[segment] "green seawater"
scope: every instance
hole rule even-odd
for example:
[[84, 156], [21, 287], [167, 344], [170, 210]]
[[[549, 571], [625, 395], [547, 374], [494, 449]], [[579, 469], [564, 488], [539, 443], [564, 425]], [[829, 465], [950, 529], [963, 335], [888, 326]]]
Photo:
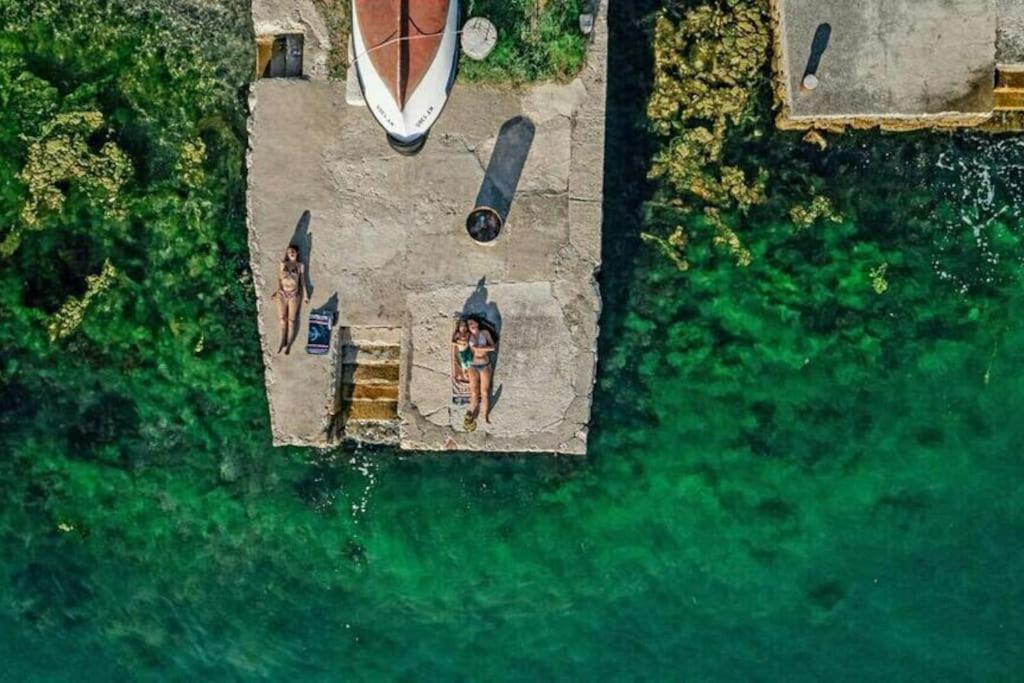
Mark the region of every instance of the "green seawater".
[[[352, 447], [323, 452], [271, 448], [252, 302], [244, 264], [244, 96], [224, 84], [243, 84], [248, 66], [244, 3], [226, 3], [235, 13], [205, 17], [214, 36], [209, 86], [185, 65], [165, 72], [164, 32], [140, 39], [152, 15], [57, 7], [43, 25], [1, 0], [4, 115], [0, 115], [0, 226], [16, 222], [25, 190], [14, 177], [27, 158], [20, 132], [60, 111], [94, 106], [106, 113], [109, 138], [129, 152], [137, 173], [124, 191], [131, 219], [106, 218], [70, 185], [67, 206], [0, 268], [0, 681], [202, 680], [351, 680], [1012, 681], [1024, 679], [1024, 419], [1024, 137], [969, 134], [860, 132], [832, 138], [825, 153], [771, 128], [768, 108], [728, 153], [770, 168], [769, 202], [753, 211], [741, 234], [755, 258], [745, 269], [705, 240], [693, 239], [686, 273], [639, 240], [652, 190], [644, 179], [652, 143], [642, 130], [652, 8], [613, 2], [610, 95], [601, 356], [588, 458], [404, 454]], [[51, 343], [44, 324], [67, 296], [78, 296], [106, 257], [124, 274], [69, 339]], [[845, 220], [796, 231], [786, 215], [790, 197], [809, 186], [833, 199]], [[198, 135], [209, 149], [204, 179], [181, 181], [175, 149]], [[31, 108], [11, 95], [29, 88], [38, 94]], [[187, 10], [161, 20], [192, 20]]]

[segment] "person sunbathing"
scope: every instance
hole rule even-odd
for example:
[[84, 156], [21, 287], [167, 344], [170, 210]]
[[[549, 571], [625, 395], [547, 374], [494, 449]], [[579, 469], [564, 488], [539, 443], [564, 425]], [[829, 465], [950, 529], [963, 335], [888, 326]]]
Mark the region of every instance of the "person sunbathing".
[[493, 369], [490, 354], [496, 350], [495, 340], [487, 329], [483, 329], [478, 321], [471, 318], [467, 324], [470, 336], [469, 345], [473, 356], [469, 370], [470, 384], [470, 404], [466, 419], [467, 424], [475, 422], [478, 415], [482, 413], [484, 421], [489, 424], [490, 398], [490, 392]]
[[297, 323], [299, 308], [299, 296], [303, 296], [303, 301], [308, 304], [309, 298], [304, 286], [304, 266], [299, 259], [299, 250], [296, 245], [292, 244], [287, 247], [284, 260], [279, 264], [278, 275], [278, 287], [272, 296], [276, 303], [281, 330], [280, 343], [277, 353], [283, 352], [287, 355], [290, 351], [291, 344], [297, 332]]
[[469, 378], [467, 372], [472, 364], [473, 354], [469, 347], [470, 338], [470, 334], [468, 325], [466, 319], [459, 319], [456, 323], [455, 331], [452, 336], [453, 376], [456, 381], [468, 382]]

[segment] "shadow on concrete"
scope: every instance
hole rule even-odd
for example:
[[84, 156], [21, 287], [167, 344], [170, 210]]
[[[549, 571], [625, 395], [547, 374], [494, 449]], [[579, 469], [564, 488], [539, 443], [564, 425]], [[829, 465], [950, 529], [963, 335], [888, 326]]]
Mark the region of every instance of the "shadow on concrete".
[[311, 313], [319, 313], [331, 315], [332, 323], [332, 327], [337, 323], [339, 307], [339, 296], [337, 292], [335, 292], [321, 305], [311, 309]]
[[297, 246], [299, 250], [299, 259], [304, 265], [304, 286], [307, 297], [312, 297], [313, 289], [312, 281], [310, 271], [310, 258], [312, 250], [312, 235], [309, 231], [309, 227], [311, 220], [311, 211], [305, 210], [297, 223], [289, 244]]
[[480, 322], [487, 323], [490, 332], [496, 336], [500, 336], [502, 321], [499, 309], [496, 303], [488, 300], [488, 292], [486, 282], [486, 277], [481, 277], [474, 290], [464, 303], [462, 313], [464, 318], [474, 317]]
[[831, 26], [827, 23], [821, 23], [816, 29], [812, 42], [810, 54], [801, 81], [809, 75], [816, 74], [820, 64], [821, 58], [828, 46], [831, 34]]
[[502, 391], [502, 385], [495, 386], [494, 381], [501, 349], [500, 340], [502, 323], [502, 319], [499, 308], [496, 302], [488, 300], [488, 293], [486, 283], [486, 277], [481, 277], [474, 290], [464, 303], [461, 313], [462, 319], [472, 319], [477, 321], [481, 328], [486, 329], [491, 335], [495, 344], [495, 351], [490, 354], [492, 370], [491, 405], [491, 412], [497, 407]]
[[[334, 384], [334, 404], [330, 407], [328, 420], [325, 432], [329, 441], [339, 441], [343, 439], [351, 407], [351, 396], [353, 389], [353, 385], [346, 385], [343, 380], [346, 347], [352, 343], [351, 328], [342, 325], [336, 332], [338, 336], [337, 343], [336, 373], [332, 380]], [[337, 322], [338, 296], [336, 291], [327, 302], [317, 310], [334, 313], [334, 321]]]
[[535, 135], [535, 125], [525, 116], [517, 116], [505, 122], [501, 127], [476, 200], [475, 207], [490, 207], [500, 216], [502, 223], [506, 222], [519, 181]]

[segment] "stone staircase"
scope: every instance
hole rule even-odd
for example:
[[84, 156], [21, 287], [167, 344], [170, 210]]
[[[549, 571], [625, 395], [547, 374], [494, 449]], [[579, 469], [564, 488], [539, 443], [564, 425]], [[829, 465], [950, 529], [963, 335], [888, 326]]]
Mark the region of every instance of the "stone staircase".
[[398, 407], [402, 328], [382, 327], [351, 327], [342, 329], [340, 376], [334, 432], [337, 437], [350, 438], [369, 443], [397, 443], [399, 422]]
[[994, 111], [1024, 111], [1024, 64], [1015, 64], [1013, 65], [998, 65], [996, 69], [996, 80], [994, 94]]

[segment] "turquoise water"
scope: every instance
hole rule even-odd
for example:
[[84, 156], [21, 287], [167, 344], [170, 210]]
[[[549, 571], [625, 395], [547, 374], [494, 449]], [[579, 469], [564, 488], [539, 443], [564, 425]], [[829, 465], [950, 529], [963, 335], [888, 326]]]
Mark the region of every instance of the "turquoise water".
[[[1019, 680], [1024, 677], [1022, 425], [1024, 350], [1024, 247], [1021, 242], [1024, 141], [979, 135], [858, 133], [833, 138], [825, 154], [771, 128], [736, 143], [733, 153], [771, 167], [770, 202], [753, 213], [742, 234], [755, 257], [748, 269], [696, 239], [684, 274], [640, 242], [649, 143], [638, 131], [644, 85], [627, 74], [612, 81], [609, 156], [617, 160], [606, 204], [601, 359], [589, 458], [400, 455], [388, 451], [271, 449], [254, 325], [242, 312], [233, 318], [238, 341], [196, 352], [195, 336], [176, 337], [189, 313], [214, 326], [187, 301], [249, 296], [232, 260], [244, 257], [244, 227], [239, 209], [241, 147], [219, 142], [208, 204], [192, 204], [181, 234], [153, 217], [146, 231], [89, 241], [100, 228], [76, 214], [50, 227], [4, 266], [3, 318], [0, 459], [0, 655], [4, 680], [200, 679], [205, 680]], [[133, 283], [68, 346], [54, 347], [33, 330], [47, 304], [26, 264], [54, 262], [71, 269], [60, 248], [70, 234], [100, 254], [122, 255]], [[786, 218], [787, 198], [808, 184], [834, 200], [846, 219], [796, 232]], [[649, 24], [638, 8], [613, 12], [614, 66], [645, 70], [645, 46], [620, 39]], [[208, 249], [230, 266], [175, 290], [188, 257]], [[151, 115], [186, 116], [172, 94], [151, 90]], [[888, 290], [876, 294], [871, 273], [884, 263]], [[177, 328], [159, 316], [170, 308]]]

